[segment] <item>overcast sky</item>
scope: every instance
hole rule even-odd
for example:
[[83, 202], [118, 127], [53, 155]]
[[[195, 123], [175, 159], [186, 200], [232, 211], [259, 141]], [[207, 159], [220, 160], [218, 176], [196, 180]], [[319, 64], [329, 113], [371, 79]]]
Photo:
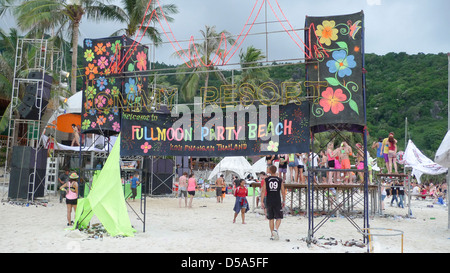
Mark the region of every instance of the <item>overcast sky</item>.
[[[450, 52], [450, 1], [446, 0], [341, 0], [337, 1], [323, 0], [278, 0], [279, 4], [285, 15], [294, 29], [304, 28], [306, 16], [327, 16], [348, 14], [363, 11], [365, 16], [365, 52], [383, 55], [389, 52], [405, 52], [409, 54]], [[218, 31], [225, 30], [237, 36], [242, 30], [255, 4], [259, 7], [263, 1], [259, 0], [159, 0], [163, 3], [175, 3], [178, 7], [179, 13], [173, 16], [175, 20], [170, 26], [176, 39], [180, 41], [188, 40], [192, 37], [198, 41], [202, 38], [199, 31], [206, 25], [215, 26]], [[302, 58], [303, 54], [286, 33], [269, 34], [268, 49], [269, 60], [280, 60], [298, 58]], [[107, 23], [97, 24], [84, 20], [80, 28], [80, 45], [84, 38], [98, 38], [108, 36], [117, 29], [123, 27], [116, 23]], [[179, 64], [180, 60], [171, 56], [174, 50], [170, 44], [166, 44], [155, 50], [155, 60], [169, 64]], [[252, 45], [263, 50], [267, 55], [265, 35], [247, 37], [237, 52], [236, 57], [240, 49]], [[269, 24], [269, 32], [284, 30], [279, 22]], [[264, 24], [255, 24], [250, 33], [257, 33], [264, 32]], [[268, 6], [267, 21], [278, 21]], [[3, 30], [13, 26], [10, 22], [4, 19], [1, 21]], [[264, 7], [255, 23], [265, 22]], [[180, 42], [181, 48], [187, 48], [188, 42]], [[276, 8], [277, 0], [267, 0]], [[300, 30], [297, 34], [302, 38], [304, 33]], [[148, 39], [143, 39], [142, 43], [149, 43]]]

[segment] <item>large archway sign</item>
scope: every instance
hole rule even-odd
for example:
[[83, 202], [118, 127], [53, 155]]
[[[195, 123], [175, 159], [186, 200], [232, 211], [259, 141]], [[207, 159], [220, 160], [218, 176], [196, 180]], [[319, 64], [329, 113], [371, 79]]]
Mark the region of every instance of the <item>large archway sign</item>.
[[[289, 31], [292, 27], [283, 27], [296, 44], [304, 46], [306, 73], [304, 81], [283, 82], [277, 84], [269, 82], [256, 86], [246, 83], [240, 86], [228, 85], [219, 87], [209, 86], [202, 90], [208, 94], [201, 110], [183, 105], [175, 105], [167, 102], [170, 112], [163, 113], [155, 111], [154, 107], [162, 104], [161, 94], [176, 94], [176, 88], [163, 88], [156, 90], [148, 84], [149, 76], [148, 48], [125, 36], [84, 40], [85, 69], [81, 128], [83, 133], [96, 133], [104, 135], [112, 135], [121, 132], [123, 140], [121, 154], [125, 156], [138, 155], [215, 156], [280, 154], [281, 153], [309, 152], [310, 132], [314, 133], [335, 129], [362, 133], [366, 125], [364, 93], [364, 15], [362, 11], [354, 14], [320, 17], [306, 17], [303, 43], [297, 33]], [[228, 92], [255, 100], [256, 104], [246, 101], [243, 105], [227, 104]], [[273, 101], [262, 101], [258, 96], [261, 90], [275, 90], [281, 99]], [[279, 5], [270, 5], [274, 13], [280, 15], [284, 16]], [[211, 101], [221, 100], [222, 104], [215, 108]]]

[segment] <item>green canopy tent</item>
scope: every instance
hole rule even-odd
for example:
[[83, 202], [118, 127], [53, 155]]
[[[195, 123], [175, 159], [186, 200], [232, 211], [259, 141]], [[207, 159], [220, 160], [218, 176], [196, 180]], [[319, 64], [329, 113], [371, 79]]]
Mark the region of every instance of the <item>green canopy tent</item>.
[[120, 164], [120, 134], [105, 164], [99, 174], [94, 177], [92, 187], [88, 196], [85, 198], [78, 199], [74, 228], [87, 228], [91, 219], [95, 214], [108, 233], [112, 236], [133, 236], [136, 230], [132, 228], [129, 218], [121, 181]]

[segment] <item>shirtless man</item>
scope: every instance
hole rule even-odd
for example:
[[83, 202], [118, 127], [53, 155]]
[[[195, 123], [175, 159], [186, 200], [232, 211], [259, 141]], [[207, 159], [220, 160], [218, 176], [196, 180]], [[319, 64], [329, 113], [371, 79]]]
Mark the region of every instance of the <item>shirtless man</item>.
[[[342, 141], [341, 147], [337, 148], [335, 151], [339, 156], [339, 158], [341, 162], [341, 168], [344, 169], [350, 169], [351, 167], [349, 156], [350, 155], [352, 154], [352, 150], [350, 146], [344, 141], [343, 143]], [[350, 182], [350, 173], [349, 171], [345, 171], [344, 173], [343, 171], [344, 177], [343, 183], [345, 184], [349, 184]]]
[[218, 179], [217, 177], [216, 183], [215, 181], [216, 191], [217, 203], [222, 203], [223, 201], [223, 194], [222, 189], [225, 185], [224, 176], [223, 173]]

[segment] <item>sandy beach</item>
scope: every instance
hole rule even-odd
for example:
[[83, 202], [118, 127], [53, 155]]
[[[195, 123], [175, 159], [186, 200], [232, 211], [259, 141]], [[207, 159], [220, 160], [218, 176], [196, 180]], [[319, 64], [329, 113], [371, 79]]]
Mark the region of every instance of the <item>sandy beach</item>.
[[[0, 253], [68, 253], [72, 252], [91, 253], [217, 253], [365, 253], [369, 248], [355, 245], [349, 246], [349, 242], [362, 242], [362, 236], [348, 220], [341, 216], [330, 218], [314, 235], [315, 242], [309, 247], [306, 243], [308, 220], [305, 216], [296, 216], [286, 215], [279, 230], [280, 238], [277, 242], [271, 240], [267, 221], [259, 208], [246, 214], [246, 224], [242, 224], [239, 215], [235, 224], [232, 223], [235, 197], [228, 195], [224, 199], [224, 203], [217, 203], [214, 197], [195, 197], [193, 203], [193, 208], [179, 208], [177, 199], [173, 197], [147, 197], [147, 225], [144, 233], [142, 223], [129, 207], [129, 217], [136, 232], [134, 237], [111, 237], [107, 235], [98, 238], [85, 232], [67, 230], [66, 221], [66, 205], [53, 196], [48, 203], [32, 204], [27, 205], [4, 201], [0, 206]], [[385, 215], [370, 217], [370, 225], [373, 235], [372, 252], [383, 253], [402, 253], [402, 243], [399, 231], [403, 232], [403, 253], [450, 253], [450, 231], [448, 227], [448, 214], [446, 206], [433, 204], [431, 200], [412, 200], [412, 208], [413, 218], [406, 217], [407, 208], [390, 207], [388, 198], [385, 202]], [[135, 210], [139, 212], [139, 201], [129, 202]], [[355, 222], [362, 227], [364, 219], [356, 217]], [[91, 225], [99, 222], [95, 217], [91, 221]], [[319, 222], [323, 217], [316, 217], [315, 221]], [[397, 231], [390, 231], [386, 229], [393, 229]]]

